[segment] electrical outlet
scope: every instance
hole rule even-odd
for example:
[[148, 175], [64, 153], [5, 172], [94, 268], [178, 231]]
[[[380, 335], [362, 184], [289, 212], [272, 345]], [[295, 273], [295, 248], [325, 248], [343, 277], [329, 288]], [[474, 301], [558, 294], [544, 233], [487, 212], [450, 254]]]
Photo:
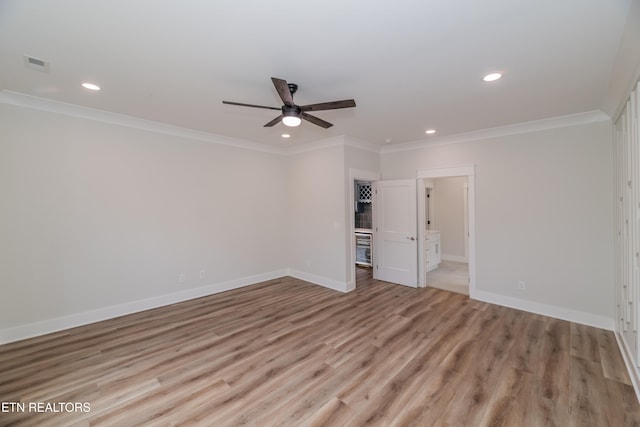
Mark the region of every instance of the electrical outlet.
[[525, 282], [521, 280], [519, 281], [518, 282], [518, 289], [523, 290], [527, 289], [526, 288]]
[[184, 273], [180, 274], [179, 273], [178, 279], [179, 283], [184, 283], [186, 279], [186, 277]]

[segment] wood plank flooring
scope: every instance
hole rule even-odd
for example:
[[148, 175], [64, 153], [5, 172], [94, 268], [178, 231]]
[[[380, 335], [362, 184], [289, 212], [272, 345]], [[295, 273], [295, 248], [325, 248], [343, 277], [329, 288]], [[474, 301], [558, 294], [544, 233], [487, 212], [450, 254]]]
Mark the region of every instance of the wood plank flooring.
[[[357, 291], [342, 294], [292, 278], [279, 279], [228, 292], [10, 344], [0, 346], [0, 426], [52, 426], [91, 425], [110, 426], [599, 426], [640, 426], [640, 409], [612, 332], [474, 301], [463, 295], [431, 288], [415, 289], [372, 280], [368, 269], [358, 269]], [[87, 402], [90, 411], [69, 411], [69, 406], [57, 412], [29, 411], [29, 403]], [[10, 410], [10, 402], [24, 403], [26, 411]]]

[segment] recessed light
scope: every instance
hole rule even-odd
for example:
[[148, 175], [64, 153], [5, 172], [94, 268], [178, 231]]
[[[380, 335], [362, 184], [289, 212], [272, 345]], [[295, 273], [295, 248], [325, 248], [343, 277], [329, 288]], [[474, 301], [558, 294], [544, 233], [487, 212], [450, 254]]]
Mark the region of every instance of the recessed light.
[[290, 138], [291, 135], [289, 134], [282, 134], [282, 136], [281, 134], [282, 138]]
[[494, 72], [496, 73], [491, 73], [484, 76], [483, 80], [486, 82], [490, 82], [495, 81], [501, 78], [502, 76], [502, 74], [498, 72]]
[[97, 85], [92, 83], [86, 82], [81, 84], [83, 85], [82, 86], [87, 89], [90, 90], [95, 91], [99, 91], [101, 88]]
[[390, 138], [385, 138], [385, 143], [391, 143], [392, 141], [392, 139]]
[[427, 134], [435, 134], [436, 132], [436, 130], [434, 129], [429, 129], [424, 132]]

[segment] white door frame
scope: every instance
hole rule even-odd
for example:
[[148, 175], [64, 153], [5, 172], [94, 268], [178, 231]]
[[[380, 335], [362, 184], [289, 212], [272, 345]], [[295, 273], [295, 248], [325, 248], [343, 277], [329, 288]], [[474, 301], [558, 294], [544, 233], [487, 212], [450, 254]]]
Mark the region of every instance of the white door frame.
[[[349, 250], [347, 251], [348, 257], [349, 275], [346, 288], [347, 292], [355, 289], [356, 286], [355, 265], [356, 256], [355, 251], [354, 237], [355, 229], [355, 212], [354, 207], [355, 197], [354, 190], [356, 181], [369, 181], [371, 182], [380, 180], [380, 173], [367, 170], [362, 170], [350, 168], [349, 171], [349, 205], [349, 227], [345, 227], [348, 231], [347, 239]], [[372, 206], [372, 215], [375, 215], [374, 210], [375, 210]]]
[[[423, 169], [417, 171], [417, 180], [446, 177], [467, 176], [468, 194], [468, 254], [469, 276], [469, 296], [475, 299], [476, 289], [476, 262], [475, 239], [475, 165], [463, 165], [459, 166], [442, 167]], [[425, 282], [426, 275], [424, 262], [419, 262], [419, 285]], [[425, 218], [424, 208], [418, 212], [419, 218], [419, 224], [424, 224]], [[420, 239], [424, 240], [424, 235], [421, 235]]]
[[469, 186], [466, 182], [463, 187], [464, 219], [464, 257], [467, 263], [469, 262], [469, 201]]

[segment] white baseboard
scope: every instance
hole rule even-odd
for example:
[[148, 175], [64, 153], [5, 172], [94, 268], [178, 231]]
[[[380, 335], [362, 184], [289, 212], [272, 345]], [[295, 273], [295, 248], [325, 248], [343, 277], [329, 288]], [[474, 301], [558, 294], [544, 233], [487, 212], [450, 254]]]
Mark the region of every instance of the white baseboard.
[[342, 282], [331, 279], [325, 277], [312, 274], [296, 270], [289, 270], [289, 276], [302, 280], [325, 287], [331, 289], [345, 293], [351, 291], [355, 288], [355, 283], [351, 282]]
[[466, 263], [468, 262], [468, 259], [463, 256], [444, 254], [445, 253], [441, 254], [441, 259], [445, 261], [461, 262]]
[[212, 284], [200, 287], [125, 303], [93, 310], [45, 320], [0, 330], [0, 344], [4, 344], [46, 334], [101, 321], [146, 310], [176, 303], [234, 289], [265, 281], [287, 276], [289, 271], [283, 269], [270, 272]]
[[472, 291], [470, 297], [474, 299], [515, 309], [582, 324], [612, 331], [614, 330], [614, 318], [575, 310], [562, 307], [549, 305], [531, 301], [478, 290]]
[[623, 358], [626, 367], [628, 372], [637, 398], [640, 403], [640, 373], [637, 368], [633, 360], [632, 354], [629, 350], [626, 341], [622, 335], [617, 331], [614, 332], [616, 339], [617, 343]]

